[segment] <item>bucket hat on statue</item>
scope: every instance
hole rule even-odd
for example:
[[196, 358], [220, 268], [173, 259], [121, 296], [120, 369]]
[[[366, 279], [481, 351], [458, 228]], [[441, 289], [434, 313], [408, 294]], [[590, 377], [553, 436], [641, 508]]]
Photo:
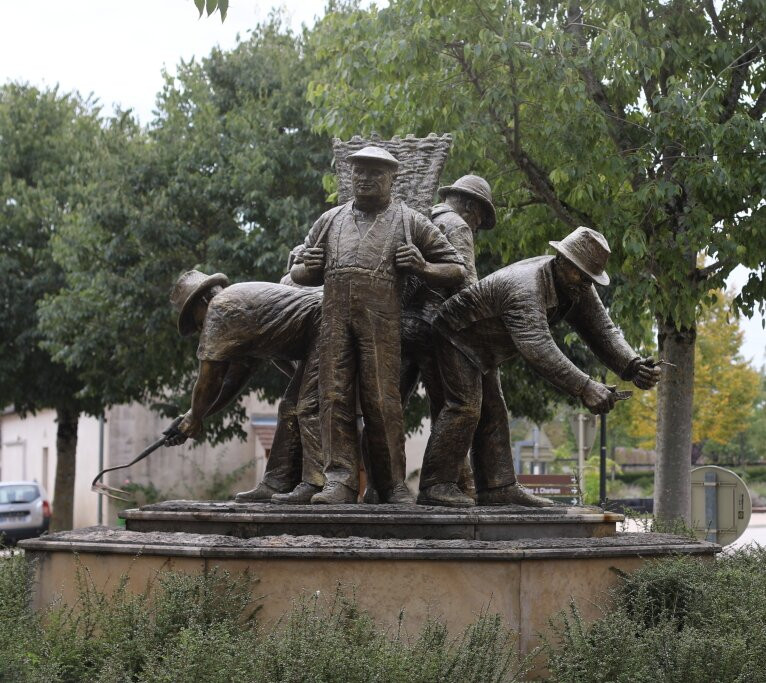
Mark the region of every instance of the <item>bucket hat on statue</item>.
[[610, 250], [606, 238], [600, 233], [590, 228], [580, 226], [560, 241], [550, 241], [549, 244], [598, 284], [603, 285], [608, 285], [610, 281], [604, 268], [610, 254]]
[[192, 313], [194, 303], [198, 297], [214, 286], [228, 287], [229, 279], [223, 273], [217, 273], [209, 276], [197, 270], [192, 270], [184, 273], [178, 278], [171, 293], [170, 300], [173, 307], [178, 313], [178, 331], [183, 336], [187, 336], [193, 333], [196, 329]]
[[438, 196], [443, 200], [450, 192], [457, 192], [471, 197], [479, 201], [484, 209], [484, 218], [478, 229], [490, 229], [494, 227], [496, 223], [496, 212], [493, 204], [491, 190], [489, 183], [482, 177], [470, 174], [462, 176], [451, 185], [440, 187], [438, 190]]

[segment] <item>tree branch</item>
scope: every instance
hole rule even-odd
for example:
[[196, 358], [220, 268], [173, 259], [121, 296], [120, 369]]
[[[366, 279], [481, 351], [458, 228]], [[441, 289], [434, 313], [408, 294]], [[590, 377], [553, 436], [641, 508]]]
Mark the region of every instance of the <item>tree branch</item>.
[[727, 261], [723, 259], [721, 259], [703, 268], [695, 268], [694, 277], [697, 281], [703, 281], [720, 270], [729, 265]]
[[718, 123], [725, 123], [734, 115], [742, 87], [745, 82], [750, 63], [761, 54], [758, 42], [752, 46], [738, 58], [733, 65], [731, 79], [722, 103], [723, 107]]
[[713, 0], [705, 0], [705, 9], [711, 21], [716, 36], [723, 42], [728, 42], [729, 38], [728, 33], [721, 23], [715, 8]]
[[[606, 117], [607, 128], [611, 138], [622, 155], [633, 146], [632, 141], [626, 133], [624, 124], [625, 116], [624, 109], [620, 108], [615, 109], [610, 103], [603, 84], [595, 75], [591, 68], [584, 66], [579, 66], [578, 71], [586, 87], [586, 91], [591, 99], [599, 108]], [[587, 50], [587, 40], [583, 30], [584, 26], [583, 19], [585, 15], [578, 2], [571, 2], [567, 8], [567, 23], [564, 30], [574, 36], [577, 45], [576, 53], [582, 50]]]
[[[590, 225], [595, 224], [590, 217], [570, 205], [558, 197], [548, 175], [523, 149], [518, 132], [506, 124], [504, 119], [494, 107], [489, 104], [488, 111], [495, 124], [500, 130], [506, 143], [509, 155], [526, 178], [528, 189], [552, 209], [562, 222], [573, 228], [583, 224]], [[462, 43], [450, 44], [451, 55], [459, 65], [464, 75], [476, 91], [481, 101], [489, 101], [485, 88], [478, 75], [465, 58]]]
[[762, 90], [753, 106], [749, 112], [749, 116], [753, 119], [757, 121], [761, 119], [763, 115], [766, 110], [766, 89]]

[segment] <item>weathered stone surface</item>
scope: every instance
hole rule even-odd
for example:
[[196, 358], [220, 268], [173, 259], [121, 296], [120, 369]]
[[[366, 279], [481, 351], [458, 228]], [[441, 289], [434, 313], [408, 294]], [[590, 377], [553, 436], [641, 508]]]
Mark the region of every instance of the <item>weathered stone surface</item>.
[[596, 508], [559, 506], [544, 508], [509, 506], [464, 508], [430, 507], [407, 505], [357, 505], [299, 506], [227, 502], [169, 501], [123, 511], [128, 531], [155, 532], [169, 531], [224, 535], [246, 538], [287, 534], [297, 536], [354, 537], [416, 539], [512, 540], [522, 538], [597, 537], [613, 535], [622, 516]]
[[598, 538], [544, 538], [503, 541], [424, 539], [376, 539], [367, 537], [331, 538], [307, 535], [299, 536], [284, 535], [253, 538], [238, 538], [226, 535], [184, 533], [180, 532], [138, 532], [106, 527], [91, 527], [83, 529], [56, 533], [20, 543], [28, 551], [45, 551], [90, 552], [179, 556], [261, 558], [293, 557], [365, 559], [505, 560], [637, 556], [676, 554], [712, 554], [721, 550], [718, 545], [667, 534], [637, 533]]

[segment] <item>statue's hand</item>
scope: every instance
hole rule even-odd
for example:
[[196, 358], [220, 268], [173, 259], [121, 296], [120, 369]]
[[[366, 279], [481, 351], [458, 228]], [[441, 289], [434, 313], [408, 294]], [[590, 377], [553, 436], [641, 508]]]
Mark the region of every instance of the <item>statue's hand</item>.
[[323, 270], [325, 263], [325, 250], [323, 246], [306, 248], [302, 255], [302, 259], [305, 269], [311, 273]]
[[288, 257], [288, 271], [295, 263], [303, 263], [303, 255], [306, 250], [305, 244], [300, 244], [291, 250]]
[[653, 388], [659, 381], [661, 377], [661, 366], [654, 358], [650, 357], [639, 361], [636, 367], [636, 372], [632, 380], [635, 386], [641, 389], [646, 390]]
[[409, 273], [416, 275], [420, 275], [425, 271], [426, 265], [426, 261], [417, 247], [411, 244], [399, 246], [396, 252], [395, 261], [396, 267]]
[[177, 427], [167, 432], [166, 441], [166, 445], [173, 446], [183, 444], [189, 438], [196, 438], [200, 436], [203, 430], [203, 421], [193, 418], [189, 410]]
[[610, 412], [614, 406], [616, 401], [615, 393], [609, 389], [606, 385], [589, 379], [582, 392], [581, 397], [582, 402], [592, 414], [604, 414]]

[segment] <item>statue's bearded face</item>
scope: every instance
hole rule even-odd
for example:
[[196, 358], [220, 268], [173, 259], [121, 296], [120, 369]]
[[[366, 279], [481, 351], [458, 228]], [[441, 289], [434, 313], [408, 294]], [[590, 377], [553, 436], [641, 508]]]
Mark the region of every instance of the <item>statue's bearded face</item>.
[[567, 259], [559, 256], [556, 260], [555, 277], [557, 285], [562, 289], [571, 300], [578, 301], [592, 286], [593, 282], [585, 273]]
[[352, 181], [355, 198], [365, 198], [382, 200], [390, 198], [394, 175], [394, 171], [392, 167], [386, 164], [364, 163], [355, 163], [352, 169]]

